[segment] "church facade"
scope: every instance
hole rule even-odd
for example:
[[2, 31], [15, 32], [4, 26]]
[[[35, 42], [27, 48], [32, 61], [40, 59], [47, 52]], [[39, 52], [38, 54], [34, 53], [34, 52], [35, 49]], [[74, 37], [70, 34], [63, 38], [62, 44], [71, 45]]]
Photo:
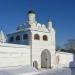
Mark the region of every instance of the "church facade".
[[23, 24], [18, 26], [16, 29], [16, 32], [11, 33], [7, 35], [7, 39], [4, 38], [3, 32], [0, 33], [0, 67], [6, 67], [22, 65], [30, 65], [37, 68], [50, 68], [54, 67], [59, 64], [59, 59], [61, 58], [59, 58], [61, 54], [56, 52], [55, 47], [56, 47], [55, 40], [55, 30], [52, 26], [52, 21], [49, 20], [47, 26], [43, 24], [38, 23], [36, 19], [36, 13], [32, 10], [31, 10], [27, 13], [28, 17], [28, 21], [25, 21], [27, 22]]

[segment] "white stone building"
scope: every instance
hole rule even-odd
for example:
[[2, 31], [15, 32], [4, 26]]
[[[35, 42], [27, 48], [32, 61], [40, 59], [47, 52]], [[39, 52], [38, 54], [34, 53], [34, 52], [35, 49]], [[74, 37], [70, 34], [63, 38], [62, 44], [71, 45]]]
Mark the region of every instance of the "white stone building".
[[[36, 13], [32, 10], [31, 10], [27, 13], [28, 17], [28, 21], [27, 22], [23, 24], [18, 26], [16, 30], [16, 32], [12, 33], [7, 35], [7, 39], [5, 39], [5, 37], [2, 31], [1, 30], [0, 37], [0, 67], [8, 67], [22, 65], [30, 65], [37, 68], [48, 68], [55, 67], [59, 65], [64, 65], [65, 63], [64, 64], [62, 63], [59, 64], [60, 60], [58, 60], [63, 58], [60, 58], [61, 54], [60, 52], [56, 52], [55, 49], [56, 44], [55, 43], [55, 31], [53, 27], [52, 28], [52, 23], [49, 19], [48, 24], [46, 28], [46, 25], [38, 23], [36, 20]], [[71, 62], [71, 61], [69, 58], [66, 62]], [[65, 60], [66, 59], [62, 60], [65, 61]], [[68, 64], [69, 67], [69, 63]], [[66, 56], [66, 53], [65, 54]]]

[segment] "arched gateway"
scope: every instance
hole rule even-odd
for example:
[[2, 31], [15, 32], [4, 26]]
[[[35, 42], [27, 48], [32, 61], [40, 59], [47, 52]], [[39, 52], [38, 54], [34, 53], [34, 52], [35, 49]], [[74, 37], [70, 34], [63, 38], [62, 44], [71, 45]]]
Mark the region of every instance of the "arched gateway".
[[46, 49], [47, 50], [43, 50], [41, 54], [41, 68], [51, 68], [51, 57], [50, 52]]

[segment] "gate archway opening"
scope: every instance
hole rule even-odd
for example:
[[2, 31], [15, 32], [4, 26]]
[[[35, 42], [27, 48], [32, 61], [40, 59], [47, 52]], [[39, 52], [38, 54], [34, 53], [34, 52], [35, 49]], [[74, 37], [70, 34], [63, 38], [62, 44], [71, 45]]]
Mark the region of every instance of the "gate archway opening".
[[41, 56], [41, 68], [51, 68], [51, 56], [50, 52], [46, 49], [42, 51]]

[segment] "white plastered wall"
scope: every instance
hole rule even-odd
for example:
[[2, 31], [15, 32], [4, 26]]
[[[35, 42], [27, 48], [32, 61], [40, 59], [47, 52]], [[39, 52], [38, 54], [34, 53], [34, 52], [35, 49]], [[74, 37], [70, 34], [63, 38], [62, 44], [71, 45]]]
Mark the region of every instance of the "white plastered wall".
[[58, 55], [59, 59], [58, 67], [75, 67], [75, 55], [71, 53], [63, 52], [57, 52], [56, 55], [57, 57]]
[[30, 47], [28, 46], [23, 45], [11, 44], [4, 43], [2, 44], [1, 42], [0, 47], [0, 67], [8, 67], [22, 65], [22, 66], [26, 65], [30, 65]]

